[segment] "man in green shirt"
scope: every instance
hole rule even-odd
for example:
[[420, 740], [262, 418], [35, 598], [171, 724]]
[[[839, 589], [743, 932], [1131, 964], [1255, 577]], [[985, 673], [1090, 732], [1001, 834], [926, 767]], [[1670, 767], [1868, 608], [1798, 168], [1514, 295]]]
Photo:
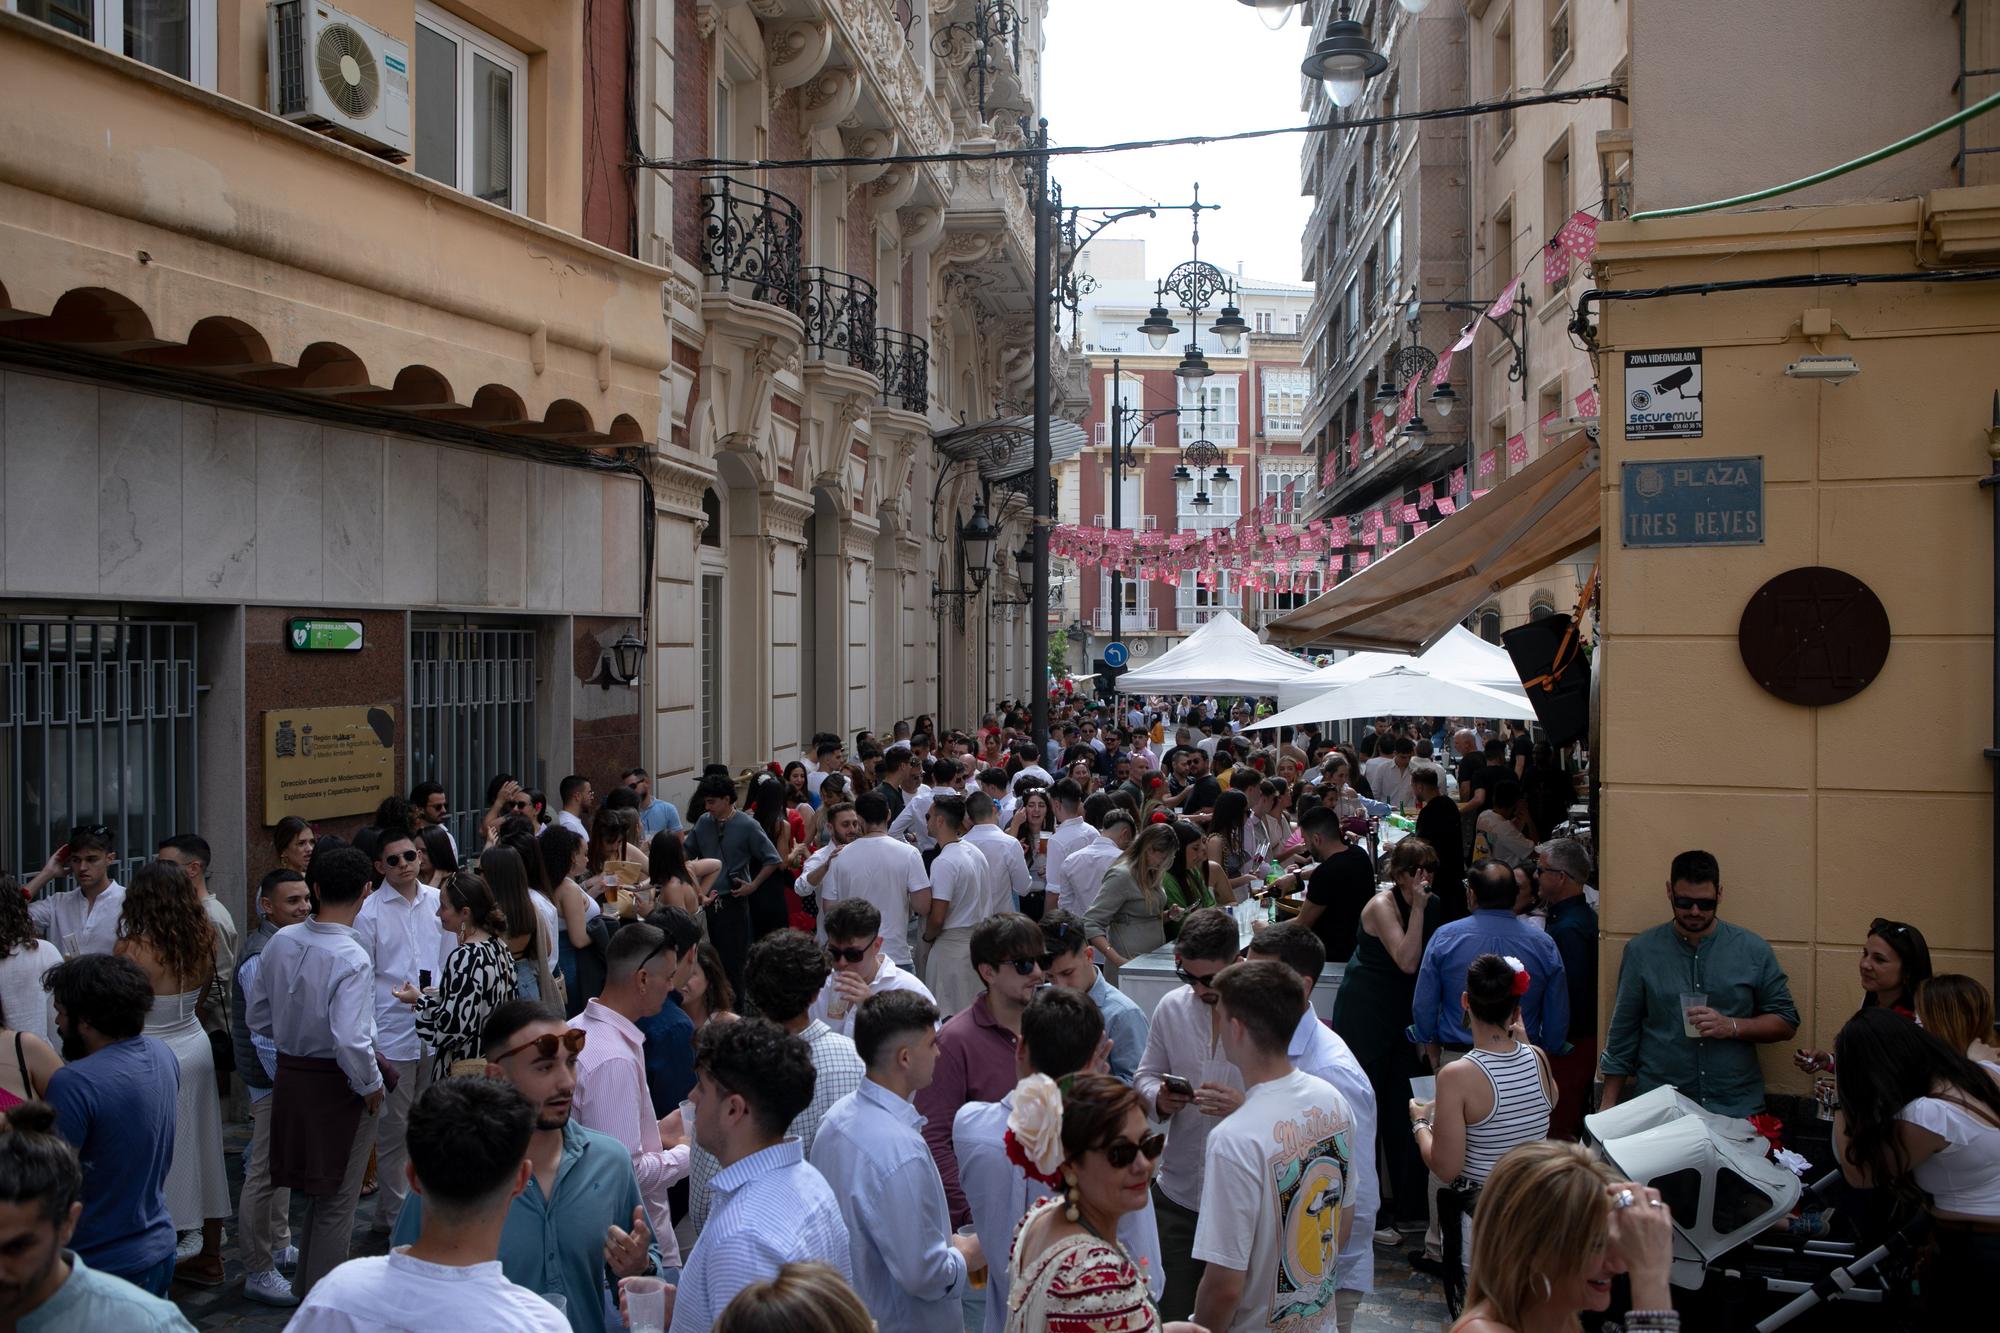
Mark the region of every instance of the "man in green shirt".
[[[1756, 934], [1719, 920], [1720, 874], [1716, 858], [1703, 851], [1687, 851], [1674, 858], [1667, 892], [1674, 918], [1631, 939], [1625, 948], [1601, 1069], [1606, 1077], [1601, 1106], [1607, 1110], [1631, 1091], [1635, 1096], [1667, 1084], [1719, 1115], [1748, 1116], [1764, 1107], [1764, 1086], [1755, 1046], [1791, 1040], [1800, 1021], [1785, 975], [1768, 943]], [[1683, 1009], [1683, 996], [1698, 994], [1706, 1001]]]

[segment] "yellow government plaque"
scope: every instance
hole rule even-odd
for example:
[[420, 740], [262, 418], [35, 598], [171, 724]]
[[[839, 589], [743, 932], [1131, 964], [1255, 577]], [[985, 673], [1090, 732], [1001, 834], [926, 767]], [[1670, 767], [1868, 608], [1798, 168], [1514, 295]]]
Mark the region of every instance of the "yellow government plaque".
[[271, 826], [287, 815], [310, 819], [369, 812], [396, 790], [394, 768], [396, 721], [392, 708], [333, 707], [266, 711], [264, 717], [264, 750], [265, 823]]

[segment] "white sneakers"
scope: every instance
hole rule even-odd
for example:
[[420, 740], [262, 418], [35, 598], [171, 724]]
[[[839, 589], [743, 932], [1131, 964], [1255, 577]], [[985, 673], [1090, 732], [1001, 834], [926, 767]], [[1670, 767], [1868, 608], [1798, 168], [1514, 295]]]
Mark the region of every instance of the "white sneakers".
[[198, 1228], [178, 1233], [175, 1257], [177, 1263], [193, 1258], [202, 1252], [203, 1244], [203, 1231]]
[[276, 1268], [281, 1271], [288, 1272], [295, 1270], [299, 1260], [299, 1252], [296, 1246], [287, 1246], [273, 1253], [273, 1261]]
[[274, 1269], [247, 1275], [244, 1285], [244, 1294], [247, 1299], [268, 1305], [284, 1308], [295, 1307], [300, 1303], [298, 1297], [294, 1295], [289, 1281]]

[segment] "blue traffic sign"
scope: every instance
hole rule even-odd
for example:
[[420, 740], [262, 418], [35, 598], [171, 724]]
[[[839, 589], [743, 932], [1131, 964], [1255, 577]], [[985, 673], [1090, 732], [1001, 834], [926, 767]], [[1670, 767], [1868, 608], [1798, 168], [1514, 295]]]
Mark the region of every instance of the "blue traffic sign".
[[1129, 658], [1129, 653], [1127, 647], [1123, 642], [1113, 641], [1105, 646], [1102, 653], [1103, 659], [1108, 666], [1115, 668], [1122, 668], [1126, 665]]

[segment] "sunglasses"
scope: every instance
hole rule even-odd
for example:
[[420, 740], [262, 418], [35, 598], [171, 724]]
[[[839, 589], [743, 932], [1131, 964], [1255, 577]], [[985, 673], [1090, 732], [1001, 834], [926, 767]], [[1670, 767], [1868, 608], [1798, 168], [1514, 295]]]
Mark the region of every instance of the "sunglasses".
[[580, 1029], [569, 1029], [564, 1032], [544, 1034], [494, 1056], [493, 1060], [504, 1060], [532, 1048], [538, 1059], [555, 1059], [559, 1048], [567, 1051], [572, 1055], [580, 1053], [586, 1044], [587, 1032]]
[[1135, 1143], [1122, 1139], [1105, 1146], [1102, 1150], [1109, 1164], [1115, 1169], [1124, 1169], [1132, 1165], [1136, 1158], [1143, 1155], [1150, 1162], [1158, 1160], [1163, 1153], [1166, 1135], [1157, 1131]]
[[636, 970], [644, 970], [653, 959], [668, 951], [672, 946], [672, 937], [668, 936], [642, 959]]
[[73, 842], [86, 837], [94, 837], [107, 838], [111, 836], [112, 830], [106, 825], [99, 823], [95, 824], [73, 826], [70, 832], [69, 841]]
[[531, 808], [531, 802], [525, 799], [509, 802], [507, 808], [512, 810], [525, 811]]
[[1011, 967], [1017, 975], [1024, 977], [1032, 976], [1045, 969], [1041, 956], [1031, 958], [1007, 960], [1000, 965]]
[[1682, 895], [1672, 895], [1672, 903], [1676, 910], [1714, 913], [1719, 907], [1719, 898], [1706, 898], [1700, 899]]
[[381, 858], [386, 865], [399, 865], [409, 863], [415, 863], [418, 859], [418, 853], [414, 850], [399, 854], [386, 854]]
[[1178, 978], [1189, 985], [1204, 988], [1213, 989], [1215, 978], [1223, 968], [1218, 968], [1216, 972], [1203, 976], [1199, 976], [1190, 972], [1183, 966], [1177, 964], [1174, 970]]
[[1883, 918], [1876, 918], [1865, 933], [1885, 939], [1908, 935], [1911, 929], [1908, 925]]
[[843, 948], [829, 944], [825, 948], [825, 952], [830, 962], [844, 961], [850, 964], [859, 964], [866, 956], [872, 944], [856, 948]]

